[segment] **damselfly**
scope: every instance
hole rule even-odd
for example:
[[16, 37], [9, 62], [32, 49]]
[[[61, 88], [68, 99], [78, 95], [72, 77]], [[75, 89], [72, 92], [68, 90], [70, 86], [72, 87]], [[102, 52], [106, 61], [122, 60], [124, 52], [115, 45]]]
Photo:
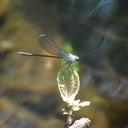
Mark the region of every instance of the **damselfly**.
[[41, 34], [41, 36], [40, 34], [38, 38], [39, 42], [39, 43], [42, 48], [43, 49], [47, 52], [51, 54], [51, 55], [40, 54], [36, 54], [25, 52], [18, 52], [19, 55], [30, 56], [44, 57], [48, 57], [53, 58], [62, 59], [66, 61], [66, 62], [71, 64], [72, 63], [76, 61], [79, 61], [79, 57], [70, 53], [69, 53], [62, 48], [59, 47], [51, 38], [44, 34]]

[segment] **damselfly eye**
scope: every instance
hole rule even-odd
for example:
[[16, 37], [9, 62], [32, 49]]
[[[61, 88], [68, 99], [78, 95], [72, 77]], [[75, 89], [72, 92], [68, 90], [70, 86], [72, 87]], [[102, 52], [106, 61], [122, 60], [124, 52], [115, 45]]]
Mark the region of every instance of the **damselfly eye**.
[[78, 61], [80, 61], [79, 57], [76, 57], [76, 61], [80, 62]]

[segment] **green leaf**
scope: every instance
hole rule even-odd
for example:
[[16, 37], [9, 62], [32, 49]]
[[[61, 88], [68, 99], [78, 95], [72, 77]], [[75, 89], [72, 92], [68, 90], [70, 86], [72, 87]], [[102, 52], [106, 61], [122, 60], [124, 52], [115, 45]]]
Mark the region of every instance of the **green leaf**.
[[73, 101], [74, 100], [76, 95], [77, 95], [79, 88], [80, 84], [79, 77], [78, 73], [76, 72], [72, 66], [63, 66], [59, 71], [57, 77], [58, 86], [61, 96], [63, 100], [63, 101], [68, 103]]

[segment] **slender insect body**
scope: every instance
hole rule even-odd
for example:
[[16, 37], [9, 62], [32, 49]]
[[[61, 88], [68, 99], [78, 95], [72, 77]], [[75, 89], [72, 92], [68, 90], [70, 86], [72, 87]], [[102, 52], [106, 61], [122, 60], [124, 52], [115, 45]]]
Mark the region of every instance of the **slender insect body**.
[[56, 58], [60, 59], [64, 59], [66, 62], [71, 64], [72, 63], [76, 61], [79, 61], [79, 57], [70, 53], [69, 53], [62, 48], [61, 48], [51, 39], [46, 35], [45, 34], [41, 34], [38, 38], [39, 38], [39, 43], [42, 48], [46, 51], [52, 55], [33, 54], [34, 53], [22, 52], [18, 52], [19, 55], [29, 56], [46, 57]]

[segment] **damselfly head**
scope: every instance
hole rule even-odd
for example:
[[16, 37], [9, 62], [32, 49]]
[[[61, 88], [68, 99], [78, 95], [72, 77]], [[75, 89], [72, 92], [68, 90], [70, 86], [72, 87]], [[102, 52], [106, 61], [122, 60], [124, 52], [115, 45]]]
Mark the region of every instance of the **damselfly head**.
[[76, 61], [80, 62], [78, 61], [80, 60], [78, 56], [74, 56], [76, 57]]
[[68, 56], [69, 57], [65, 58], [71, 62], [79, 61], [79, 57], [73, 54], [69, 53], [68, 52]]

